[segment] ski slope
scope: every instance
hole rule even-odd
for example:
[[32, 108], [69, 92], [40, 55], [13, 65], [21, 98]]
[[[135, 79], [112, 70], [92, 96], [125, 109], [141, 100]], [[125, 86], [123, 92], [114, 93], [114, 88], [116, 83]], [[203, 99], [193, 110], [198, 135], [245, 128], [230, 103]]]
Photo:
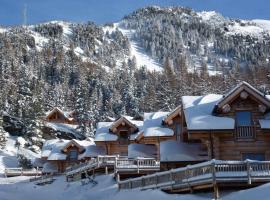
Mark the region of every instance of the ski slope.
[[130, 43], [130, 56], [131, 58], [135, 57], [136, 59], [137, 67], [141, 68], [141, 67], [145, 66], [147, 70], [151, 71], [151, 72], [155, 71], [157, 72], [161, 72], [163, 69], [159, 62], [158, 61], [154, 59], [146, 52], [144, 48], [140, 46], [139, 42], [135, 40], [134, 39], [133, 35], [135, 34], [135, 30], [127, 29], [120, 28], [118, 24], [114, 24], [118, 29], [118, 30], [122, 32], [122, 34], [128, 38]]

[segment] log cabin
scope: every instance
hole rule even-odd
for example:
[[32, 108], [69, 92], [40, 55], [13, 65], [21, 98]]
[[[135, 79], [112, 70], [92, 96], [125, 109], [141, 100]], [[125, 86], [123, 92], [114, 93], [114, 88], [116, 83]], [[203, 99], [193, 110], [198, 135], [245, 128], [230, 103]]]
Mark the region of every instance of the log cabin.
[[182, 113], [183, 117], [182, 121], [183, 133], [183, 138], [186, 138], [186, 141], [196, 141], [202, 144], [203, 148], [207, 151], [208, 159], [233, 160], [244, 160], [248, 159], [257, 160], [270, 160], [270, 119], [269, 115], [270, 103], [269, 96], [265, 95], [255, 88], [246, 82], [242, 82], [225, 95], [210, 94], [203, 96], [182, 96]]
[[133, 120], [133, 118], [129, 116], [121, 116], [121, 117], [117, 119], [112, 122], [100, 122], [97, 124], [97, 128], [95, 136], [95, 141], [96, 145], [101, 146], [102, 146], [106, 149], [106, 153], [109, 155], [113, 155], [128, 156], [128, 145], [131, 144], [135, 143], [135, 140], [141, 132], [142, 130], [143, 125], [143, 121], [137, 120]]
[[75, 111], [67, 112], [61, 110], [60, 108], [56, 107], [54, 109], [46, 113], [44, 120], [45, 121], [49, 122], [58, 123], [72, 124], [77, 125], [78, 123], [77, 119], [76, 118], [76, 113]]
[[72, 140], [54, 139], [46, 141], [43, 146], [41, 155], [41, 159], [45, 162], [43, 166], [43, 173], [63, 173], [67, 167], [89, 160], [98, 156], [99, 155], [105, 155], [105, 150], [100, 146], [96, 146], [93, 140], [88, 138], [82, 141], [73, 139]]
[[[182, 104], [170, 112], [162, 112], [144, 113], [143, 122], [139, 122], [139, 126], [124, 117], [118, 119], [113, 122], [103, 122], [99, 123], [95, 140], [96, 144], [105, 147], [108, 155], [117, 154], [132, 157], [155, 157], [160, 160], [162, 170], [184, 166], [201, 162], [212, 159], [227, 160], [244, 160], [248, 159], [257, 160], [270, 160], [270, 154], [270, 97], [264, 94], [246, 82], [242, 82], [225, 95], [215, 94], [210, 94], [202, 96], [182, 96]], [[129, 139], [124, 146], [120, 144], [122, 137], [121, 130], [126, 130]]]
[[61, 110], [60, 108], [56, 107], [51, 111], [47, 112], [44, 118], [43, 119], [43, 126], [42, 130], [45, 135], [53, 135], [59, 135], [60, 138], [67, 139], [78, 139], [82, 140], [85, 139], [84, 135], [80, 134], [79, 130], [78, 132], [79, 127], [79, 123], [77, 119], [77, 115], [75, 111], [67, 112]]

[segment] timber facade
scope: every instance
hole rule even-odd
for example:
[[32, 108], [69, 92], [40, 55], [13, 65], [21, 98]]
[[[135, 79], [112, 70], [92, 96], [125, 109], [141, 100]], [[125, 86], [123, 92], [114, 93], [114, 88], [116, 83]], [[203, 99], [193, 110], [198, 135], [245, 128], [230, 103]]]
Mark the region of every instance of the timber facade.
[[[211, 94], [203, 96], [183, 96], [181, 105], [171, 112], [167, 112], [145, 113], [142, 125], [138, 128], [123, 117], [110, 124], [107, 128], [107, 133], [103, 132], [103, 140], [99, 138], [101, 133], [98, 128], [95, 142], [98, 145], [104, 146], [108, 155], [129, 155], [128, 145], [134, 144], [155, 145], [157, 150], [157, 157], [161, 162], [161, 166], [167, 169], [196, 163], [212, 159], [229, 160], [244, 160], [248, 159], [255, 160], [270, 160], [270, 114], [268, 115], [270, 108], [270, 100], [269, 96], [265, 95], [247, 83], [243, 82], [224, 95], [219, 95]], [[164, 150], [166, 141], [175, 141], [180, 150], [172, 153], [179, 154], [178, 158], [168, 158], [162, 159], [166, 153], [161, 150], [162, 144]], [[126, 135], [124, 138], [129, 138], [123, 145], [122, 142], [124, 131]], [[188, 148], [196, 154], [191, 155]], [[107, 137], [114, 134], [115, 138]]]

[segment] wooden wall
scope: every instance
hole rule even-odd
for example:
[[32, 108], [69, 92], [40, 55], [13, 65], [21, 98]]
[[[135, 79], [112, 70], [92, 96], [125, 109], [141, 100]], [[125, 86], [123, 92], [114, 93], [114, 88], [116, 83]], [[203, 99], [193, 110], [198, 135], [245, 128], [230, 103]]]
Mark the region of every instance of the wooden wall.
[[[263, 119], [264, 113], [260, 112], [258, 108], [260, 103], [250, 96], [246, 99], [241, 99], [239, 96], [230, 103], [231, 110], [227, 113], [219, 113], [218, 116], [224, 116], [234, 118], [237, 111], [252, 111], [252, 120], [254, 124], [255, 128], [255, 139], [246, 139], [238, 140], [235, 136], [235, 130], [211, 131], [189, 131], [189, 139], [200, 139], [203, 144], [207, 147], [209, 158], [210, 160], [213, 156], [215, 159], [228, 160], [242, 160], [242, 155], [245, 153], [261, 153], [265, 155], [265, 160], [270, 160], [270, 136], [269, 131], [260, 130], [259, 119]], [[212, 151], [213, 155], [210, 155]]]

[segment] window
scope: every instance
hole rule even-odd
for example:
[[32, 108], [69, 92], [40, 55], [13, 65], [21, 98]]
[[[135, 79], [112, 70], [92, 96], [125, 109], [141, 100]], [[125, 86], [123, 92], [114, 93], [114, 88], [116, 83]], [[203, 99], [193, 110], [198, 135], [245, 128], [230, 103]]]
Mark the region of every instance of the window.
[[247, 111], [239, 111], [241, 112], [236, 112], [236, 122], [237, 126], [251, 126], [252, 119], [252, 115], [251, 112]]
[[129, 136], [128, 131], [121, 131], [120, 130], [118, 139], [119, 143], [124, 145], [128, 144], [129, 138]]
[[247, 159], [261, 161], [265, 161], [265, 155], [262, 153], [243, 153], [242, 156], [242, 160], [246, 160]]
[[77, 160], [78, 154], [77, 150], [70, 150], [69, 155], [69, 159], [72, 160]]
[[178, 141], [180, 141], [181, 130], [181, 126], [178, 122], [176, 125], [176, 136]]

